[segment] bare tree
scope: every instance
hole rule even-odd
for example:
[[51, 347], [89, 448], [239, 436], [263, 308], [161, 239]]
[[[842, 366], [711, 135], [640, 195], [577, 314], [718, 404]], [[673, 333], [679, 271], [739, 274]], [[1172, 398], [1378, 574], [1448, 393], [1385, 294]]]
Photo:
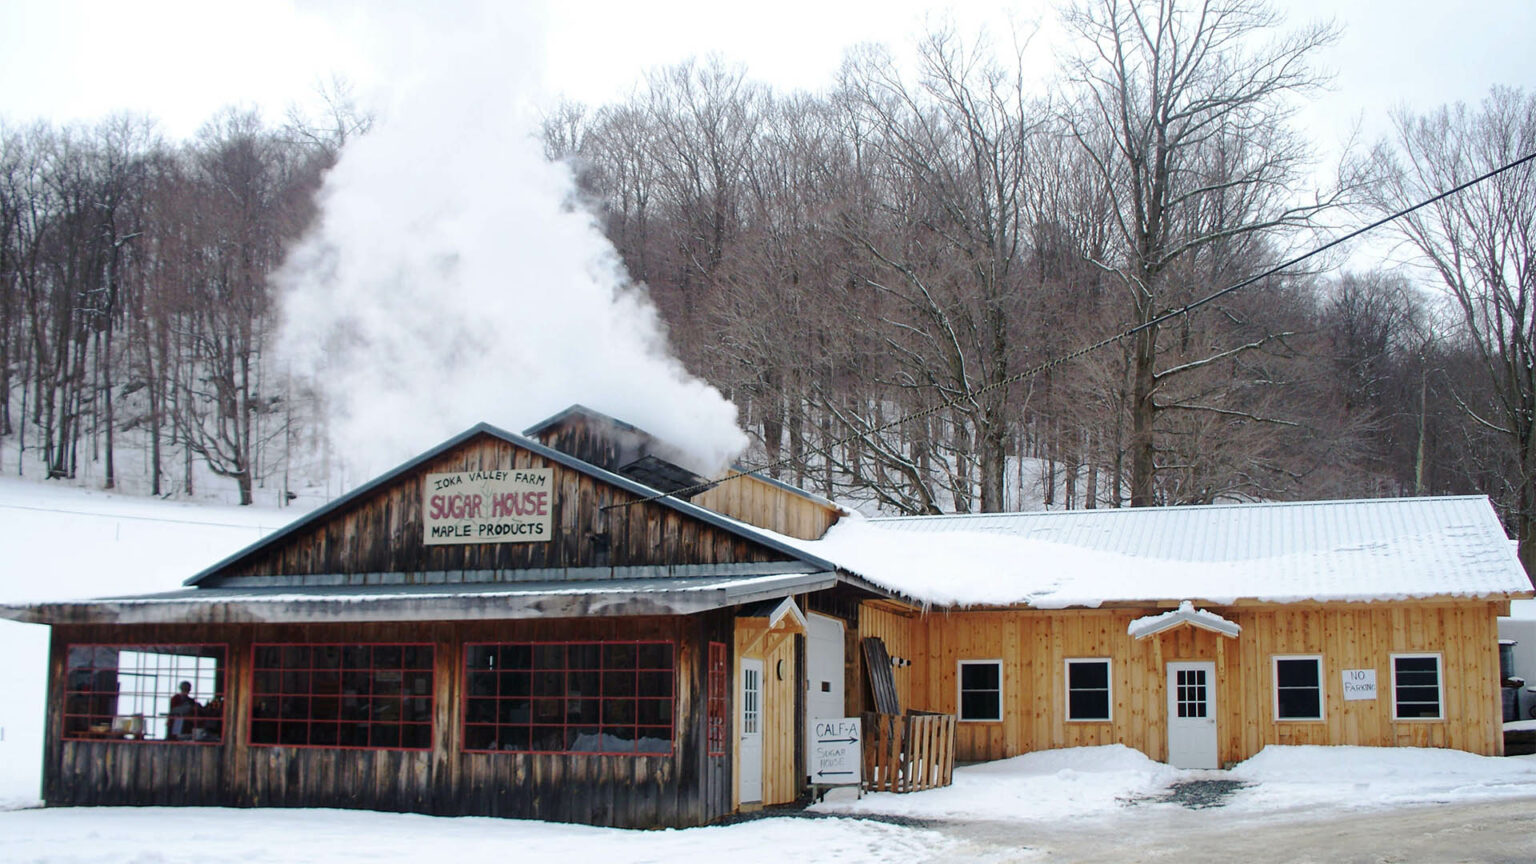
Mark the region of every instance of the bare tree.
[[[1088, 156], [1094, 174], [1111, 198], [1115, 242], [1100, 264], [1117, 276], [1127, 292], [1132, 323], [1144, 325], [1224, 277], [1242, 274], [1268, 256], [1286, 231], [1303, 225], [1331, 201], [1296, 195], [1306, 170], [1307, 147], [1286, 125], [1295, 98], [1319, 84], [1307, 57], [1333, 37], [1328, 27], [1312, 26], [1265, 41], [1277, 24], [1277, 14], [1257, 0], [1095, 0], [1072, 7], [1064, 20], [1087, 47], [1068, 68], [1075, 96], [1062, 117], [1072, 137]], [[1174, 377], [1219, 364], [1268, 342], [1268, 337], [1208, 346], [1204, 359], [1165, 363], [1158, 326], [1146, 326], [1134, 339], [1130, 354], [1130, 499], [1135, 506], [1157, 503], [1158, 423], [1169, 403], [1158, 401]], [[1203, 406], [1193, 401], [1180, 407], [1183, 414]]]
[[[929, 475], [941, 481], [956, 512], [1004, 510], [1008, 442], [1019, 414], [1006, 385], [1021, 350], [1019, 325], [1030, 302], [1024, 275], [1029, 254], [1030, 146], [1045, 112], [1032, 102], [1023, 83], [1022, 45], [1006, 64], [994, 62], [983, 43], [967, 45], [950, 29], [932, 32], [919, 44], [919, 77], [908, 84], [889, 55], [873, 50], [844, 68], [841, 97], [855, 124], [867, 131], [865, 168], [872, 192], [862, 209], [851, 209], [846, 231], [872, 260], [867, 283], [890, 299], [882, 321], [892, 369], [882, 379], [908, 395], [897, 404], [935, 411], [943, 426], [918, 436], [942, 469]], [[837, 412], [846, 429], [864, 437], [872, 452], [892, 455], [905, 471], [910, 460], [893, 441], [872, 441], [873, 417]]]
[[280, 407], [278, 386], [263, 383], [263, 354], [272, 322], [267, 276], [280, 263], [283, 241], [296, 235], [309, 215], [312, 175], [264, 129], [255, 114], [227, 111], [205, 127], [197, 146], [187, 154], [190, 200], [182, 202], [193, 240], [183, 251], [192, 257], [183, 270], [186, 280], [178, 319], [188, 353], [176, 417], [184, 446], [201, 458], [215, 474], [235, 480], [242, 505], [251, 503], [261, 445], [277, 431], [263, 428], [262, 420]]
[[318, 152], [328, 166], [332, 164], [349, 141], [368, 132], [373, 127], [374, 115], [359, 104], [353, 84], [344, 77], [334, 75], [317, 83], [314, 89], [314, 105], [307, 109], [292, 103], [287, 109], [284, 131], [289, 139]]
[[[1520, 560], [1536, 579], [1536, 169], [1528, 163], [1396, 222], [1459, 313], [1460, 333], [1472, 351], [1491, 397], [1485, 402], [1462, 395], [1459, 401], [1469, 417], [1504, 441], [1508, 457], [1497, 497], [1519, 540]], [[1393, 142], [1378, 149], [1379, 209], [1389, 212], [1536, 152], [1536, 94], [1496, 87], [1477, 110], [1460, 104], [1421, 116], [1399, 113]]]

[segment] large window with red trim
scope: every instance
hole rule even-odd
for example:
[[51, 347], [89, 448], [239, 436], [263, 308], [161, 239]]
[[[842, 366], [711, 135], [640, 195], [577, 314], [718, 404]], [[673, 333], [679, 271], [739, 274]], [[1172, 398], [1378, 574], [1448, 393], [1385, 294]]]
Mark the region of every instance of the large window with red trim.
[[556, 753], [671, 754], [674, 737], [675, 646], [668, 641], [608, 641], [600, 642], [503, 643], [466, 645], [466, 696], [463, 749], [480, 752], [506, 751]]
[[707, 730], [708, 756], [725, 756], [727, 736], [727, 694], [728, 678], [726, 644], [718, 642], [710, 642], [708, 660]]
[[252, 745], [424, 750], [432, 747], [434, 651], [431, 644], [407, 643], [378, 643], [356, 644], [319, 643], [311, 644], [255, 644], [250, 734]]
[[225, 646], [204, 644], [72, 644], [66, 648], [63, 724], [63, 738], [70, 740], [105, 740], [204, 743], [221, 743], [224, 730]]

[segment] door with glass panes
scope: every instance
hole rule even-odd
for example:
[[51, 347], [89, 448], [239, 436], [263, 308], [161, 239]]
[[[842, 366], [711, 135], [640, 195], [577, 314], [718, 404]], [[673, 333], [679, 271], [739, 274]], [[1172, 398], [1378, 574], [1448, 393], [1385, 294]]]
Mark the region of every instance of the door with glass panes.
[[1168, 724], [1168, 763], [1175, 768], [1219, 768], [1218, 758], [1215, 688], [1215, 664], [1211, 662], [1171, 662], [1167, 664]]

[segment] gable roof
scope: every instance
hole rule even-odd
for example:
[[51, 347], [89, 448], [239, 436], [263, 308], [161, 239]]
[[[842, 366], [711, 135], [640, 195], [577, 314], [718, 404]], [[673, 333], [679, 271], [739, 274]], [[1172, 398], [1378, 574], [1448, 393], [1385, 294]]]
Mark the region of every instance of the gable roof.
[[1026, 604], [1040, 608], [1093, 607], [1115, 602], [1175, 602], [1188, 599], [1222, 606], [1242, 599], [1266, 602], [1359, 601], [1441, 597], [1525, 597], [1532, 589], [1486, 496], [1445, 497], [1147, 508], [843, 520], [823, 540], [799, 545], [885, 588], [932, 603], [961, 606]]
[[787, 538], [754, 527], [662, 493], [629, 478], [606, 470], [528, 438], [485, 423], [480, 423], [290, 523], [272, 534], [212, 565], [185, 581], [185, 585], [194, 586], [246, 557], [270, 548], [303, 530], [333, 516], [358, 500], [365, 498], [466, 442], [483, 435], [499, 439], [567, 468], [624, 490], [642, 498], [652, 499], [650, 503], [665, 507], [781, 553], [821, 570], [834, 570], [835, 565], [806, 550], [787, 542]]
[[541, 433], [570, 419], [576, 418], [597, 420], [616, 429], [654, 441], [659, 440], [648, 432], [632, 424], [578, 403], [574, 404], [524, 429], [522, 435], [529, 438], [535, 438]]

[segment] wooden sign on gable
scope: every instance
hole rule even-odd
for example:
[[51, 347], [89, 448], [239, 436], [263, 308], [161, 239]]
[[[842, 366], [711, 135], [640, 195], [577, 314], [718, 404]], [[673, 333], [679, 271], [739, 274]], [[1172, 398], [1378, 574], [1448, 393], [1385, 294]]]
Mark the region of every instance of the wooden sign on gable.
[[423, 516], [424, 542], [428, 545], [538, 542], [551, 539], [551, 509], [553, 489], [553, 472], [549, 469], [510, 469], [428, 474], [423, 485]]

